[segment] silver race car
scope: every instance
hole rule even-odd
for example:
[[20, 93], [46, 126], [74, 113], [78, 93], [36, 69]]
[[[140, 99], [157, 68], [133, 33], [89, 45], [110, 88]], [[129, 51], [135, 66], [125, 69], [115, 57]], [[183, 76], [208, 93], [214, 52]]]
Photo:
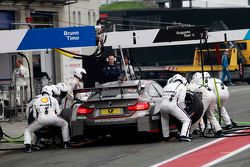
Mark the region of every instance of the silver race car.
[[[161, 132], [160, 115], [160, 106], [162, 99], [163, 89], [157, 82], [150, 80], [134, 80], [130, 81], [124, 81], [122, 82], [118, 81], [102, 84], [95, 88], [89, 89], [84, 89], [75, 91], [76, 94], [83, 94], [86, 98], [86, 93], [89, 94], [87, 100], [83, 101], [78, 100], [71, 108], [72, 112], [70, 123], [71, 129], [71, 137], [79, 136], [90, 137], [95, 137], [100, 135], [139, 132]], [[198, 97], [192, 92], [188, 92], [186, 99], [187, 107], [186, 109], [192, 117], [193, 122], [198, 120], [202, 113], [201, 103]], [[178, 128], [178, 123], [176, 119], [172, 119]]]

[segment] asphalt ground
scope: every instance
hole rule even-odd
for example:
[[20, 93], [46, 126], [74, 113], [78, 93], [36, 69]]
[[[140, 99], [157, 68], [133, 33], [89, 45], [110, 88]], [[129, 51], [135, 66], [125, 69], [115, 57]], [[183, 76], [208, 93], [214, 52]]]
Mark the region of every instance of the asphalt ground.
[[[27, 154], [23, 153], [22, 150], [15, 150], [6, 152], [0, 151], [0, 166], [3, 167], [26, 167], [41, 166], [45, 167], [49, 166], [60, 167], [64, 166], [95, 167], [101, 166], [102, 167], [140, 167], [151, 166], [179, 155], [196, 148], [201, 147], [208, 143], [213, 142], [218, 139], [211, 138], [207, 138], [195, 136], [192, 142], [178, 142], [178, 140], [174, 139], [168, 142], [164, 142], [157, 140], [152, 140], [144, 136], [140, 137], [136, 136], [126, 136], [119, 138], [115, 138], [109, 137], [101, 138], [93, 142], [89, 142], [85, 144], [76, 146], [72, 149], [66, 150], [59, 147], [53, 148], [47, 148]], [[240, 86], [233, 86], [229, 87], [231, 96], [227, 108], [228, 111], [233, 120], [237, 122], [250, 122], [250, 86], [246, 85], [242, 85]], [[239, 166], [243, 167], [248, 166], [250, 159], [250, 149], [248, 148], [234, 155], [213, 165], [214, 166], [226, 167], [230, 166], [234, 167]], [[200, 155], [200, 156], [193, 157], [193, 161], [186, 161], [185, 167], [192, 166], [197, 166], [195, 161], [204, 157]], [[236, 143], [242, 143], [245, 137], [237, 137]], [[217, 149], [217, 153], [222, 154], [226, 154], [225, 152], [221, 152]], [[214, 154], [215, 152], [208, 152], [205, 154]], [[3, 146], [3, 142], [0, 146], [0, 150]], [[18, 145], [20, 149], [24, 146]], [[22, 129], [20, 124], [19, 128]], [[4, 125], [3, 129], [5, 129]]]

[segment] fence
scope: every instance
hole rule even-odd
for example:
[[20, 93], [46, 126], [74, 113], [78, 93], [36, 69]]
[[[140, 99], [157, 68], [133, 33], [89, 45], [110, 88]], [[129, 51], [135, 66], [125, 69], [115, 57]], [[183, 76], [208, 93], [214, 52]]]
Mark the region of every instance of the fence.
[[1, 86], [0, 95], [0, 120], [4, 121], [7, 119], [23, 120], [27, 118], [26, 117], [25, 111], [28, 98], [27, 86], [20, 86], [16, 87], [11, 85], [3, 85]]

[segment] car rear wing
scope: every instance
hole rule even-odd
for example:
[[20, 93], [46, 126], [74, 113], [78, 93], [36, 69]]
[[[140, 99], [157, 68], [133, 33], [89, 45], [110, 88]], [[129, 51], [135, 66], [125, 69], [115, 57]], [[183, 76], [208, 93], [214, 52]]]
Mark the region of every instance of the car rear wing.
[[107, 90], [116, 89], [120, 89], [121, 100], [122, 98], [123, 100], [124, 90], [125, 89], [129, 88], [133, 88], [137, 89], [138, 96], [141, 92], [141, 86], [139, 81], [138, 84], [134, 84], [120, 85], [113, 85], [109, 86], [103, 85], [105, 86], [101, 85], [99, 86], [94, 88], [90, 88], [78, 89], [73, 91], [74, 95], [75, 98], [77, 94], [82, 93], [87, 93], [96, 92], [99, 94], [99, 98], [101, 101], [102, 97], [102, 91]]

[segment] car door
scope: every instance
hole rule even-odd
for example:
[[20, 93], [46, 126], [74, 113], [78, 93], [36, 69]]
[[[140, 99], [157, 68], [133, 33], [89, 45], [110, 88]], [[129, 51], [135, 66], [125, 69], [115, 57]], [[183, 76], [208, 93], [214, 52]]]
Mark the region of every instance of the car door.
[[149, 86], [149, 94], [151, 102], [153, 102], [155, 106], [153, 111], [154, 112], [150, 114], [154, 115], [156, 114], [160, 111], [160, 107], [162, 100], [163, 92], [163, 88], [157, 83], [156, 82], [152, 82]]

